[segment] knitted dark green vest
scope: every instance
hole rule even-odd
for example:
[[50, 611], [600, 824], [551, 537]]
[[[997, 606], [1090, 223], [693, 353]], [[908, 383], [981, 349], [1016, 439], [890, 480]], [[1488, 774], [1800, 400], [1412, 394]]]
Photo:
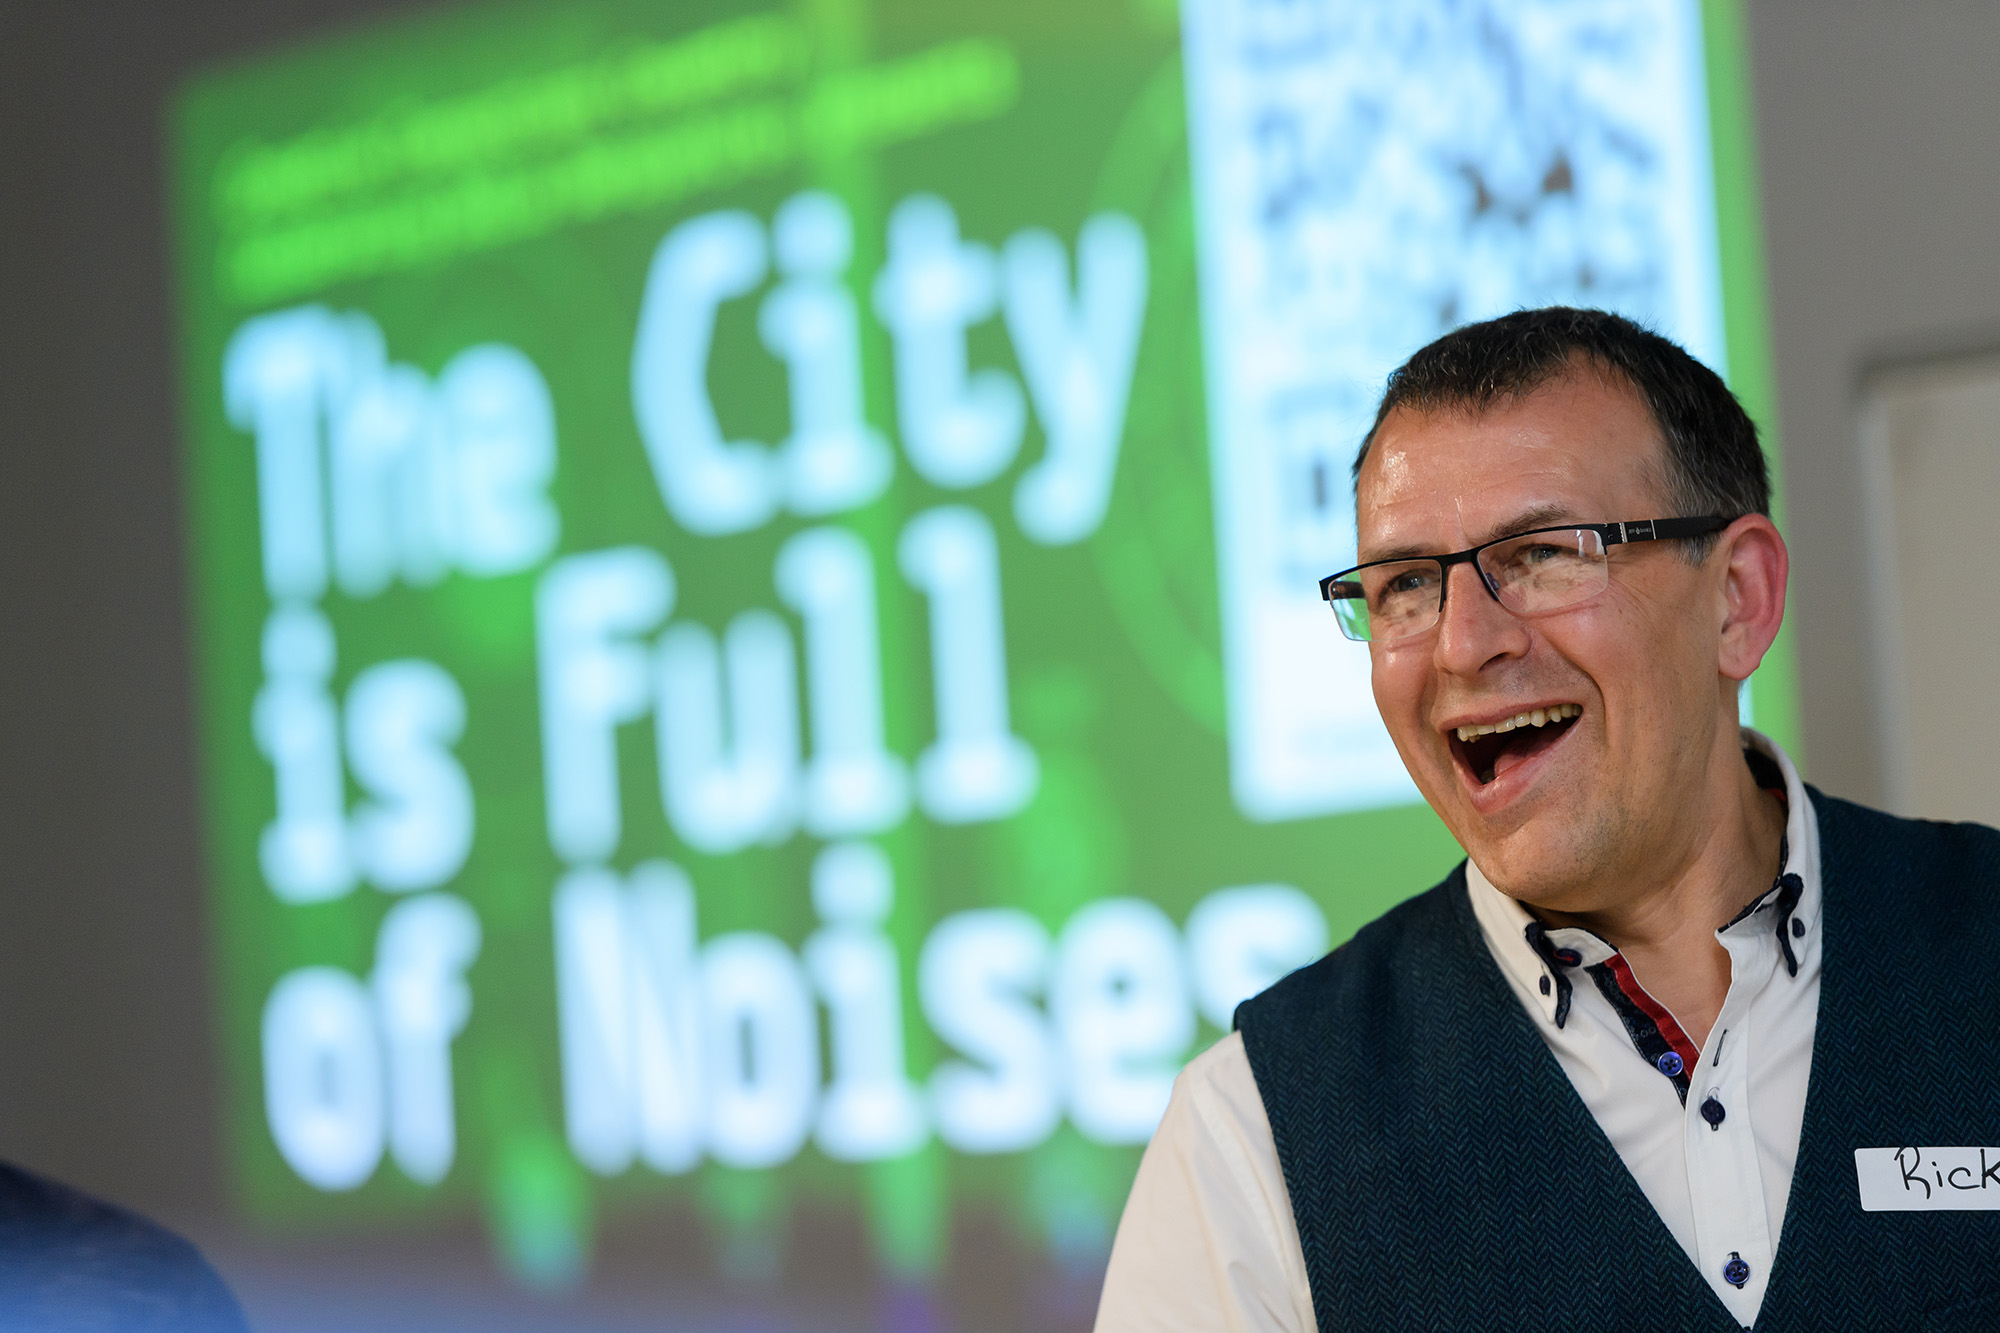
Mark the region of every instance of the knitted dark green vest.
[[[1739, 1328], [1680, 1249], [1599, 1128], [1492, 960], [1470, 909], [1461, 865], [1444, 883], [1373, 922], [1346, 945], [1244, 1004], [1235, 1015], [1269, 1117], [1300, 1236], [1321, 1330], [1482, 1329], [1733, 1330]], [[1823, 982], [1809, 1088], [1794, 1184], [1758, 1330], [2000, 1328], [2000, 1212], [1862, 1212], [1852, 1152], [1858, 1147], [2000, 1145], [2000, 831], [1902, 820], [1811, 792], [1821, 833]]]

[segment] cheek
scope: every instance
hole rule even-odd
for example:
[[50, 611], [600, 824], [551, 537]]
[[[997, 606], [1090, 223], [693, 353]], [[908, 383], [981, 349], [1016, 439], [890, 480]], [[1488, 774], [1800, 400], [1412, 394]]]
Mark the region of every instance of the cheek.
[[1645, 607], [1613, 603], [1599, 616], [1579, 620], [1560, 646], [1564, 656], [1593, 681], [1603, 702], [1606, 741], [1624, 754], [1678, 749], [1685, 734], [1702, 720], [1699, 707], [1706, 696], [1690, 684], [1701, 680], [1701, 644], [1684, 617], [1647, 614]]
[[1427, 685], [1429, 678], [1429, 654], [1410, 648], [1394, 650], [1374, 649], [1371, 654], [1371, 688], [1377, 708], [1394, 738], [1399, 741], [1422, 732]]

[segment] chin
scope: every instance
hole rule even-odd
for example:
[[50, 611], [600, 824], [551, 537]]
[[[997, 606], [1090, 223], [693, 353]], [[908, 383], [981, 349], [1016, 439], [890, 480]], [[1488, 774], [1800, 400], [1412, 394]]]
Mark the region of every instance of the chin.
[[1588, 793], [1539, 790], [1526, 793], [1501, 810], [1490, 814], [1479, 811], [1457, 786], [1457, 774], [1452, 773], [1449, 802], [1432, 801], [1463, 850], [1497, 887], [1527, 889], [1562, 882], [1578, 872], [1578, 822], [1596, 822], [1584, 811]]
[[1601, 899], [1620, 838], [1616, 821], [1606, 811], [1588, 806], [1583, 799], [1565, 800], [1559, 794], [1540, 811], [1507, 830], [1475, 834], [1467, 852], [1496, 887], [1519, 900], [1560, 910], [1582, 910]]

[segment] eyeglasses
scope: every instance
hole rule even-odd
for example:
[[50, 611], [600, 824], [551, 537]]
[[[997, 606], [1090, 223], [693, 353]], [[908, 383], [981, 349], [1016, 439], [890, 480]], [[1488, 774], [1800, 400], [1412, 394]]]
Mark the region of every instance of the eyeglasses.
[[1549, 527], [1511, 535], [1451, 554], [1375, 561], [1348, 569], [1319, 581], [1321, 594], [1331, 605], [1345, 638], [1360, 642], [1389, 642], [1423, 634], [1439, 622], [1452, 565], [1473, 563], [1489, 596], [1518, 616], [1534, 616], [1586, 601], [1609, 585], [1608, 548], [1620, 544], [1701, 537], [1721, 530], [1733, 520], [1711, 516]]

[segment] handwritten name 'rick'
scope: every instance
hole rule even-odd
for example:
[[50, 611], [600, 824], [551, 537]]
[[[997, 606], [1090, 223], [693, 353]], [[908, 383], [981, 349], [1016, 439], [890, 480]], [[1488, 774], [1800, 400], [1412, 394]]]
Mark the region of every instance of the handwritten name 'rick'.
[[1902, 1146], [1891, 1148], [1866, 1148], [1854, 1150], [1860, 1203], [1865, 1211], [2000, 1210], [2000, 1147], [1930, 1147]]

